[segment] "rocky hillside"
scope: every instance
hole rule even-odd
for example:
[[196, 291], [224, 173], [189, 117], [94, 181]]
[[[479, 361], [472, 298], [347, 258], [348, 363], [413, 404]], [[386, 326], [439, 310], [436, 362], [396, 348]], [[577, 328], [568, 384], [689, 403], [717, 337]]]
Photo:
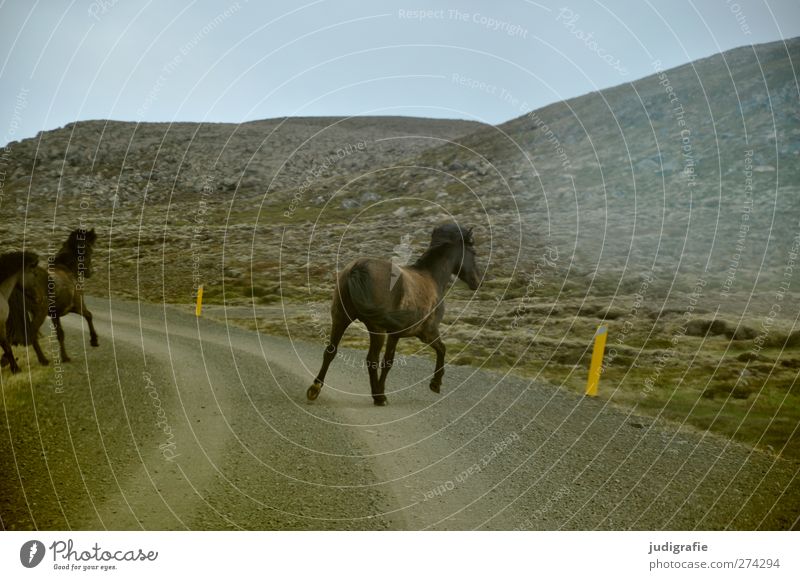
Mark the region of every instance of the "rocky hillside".
[[35, 138], [9, 144], [6, 158], [6, 203], [13, 200], [21, 211], [29, 203], [36, 209], [58, 198], [69, 207], [77, 197], [88, 196], [92, 206], [108, 208], [115, 200], [118, 205], [134, 205], [195, 198], [201, 192], [235, 192], [246, 197], [262, 196], [271, 192], [301, 188], [321, 179], [354, 175], [419, 153], [425, 149], [474, 131], [482, 126], [475, 122], [397, 117], [356, 117], [352, 118], [285, 118], [236, 124], [206, 123], [130, 123], [114, 121], [80, 121], [52, 131], [42, 132]]

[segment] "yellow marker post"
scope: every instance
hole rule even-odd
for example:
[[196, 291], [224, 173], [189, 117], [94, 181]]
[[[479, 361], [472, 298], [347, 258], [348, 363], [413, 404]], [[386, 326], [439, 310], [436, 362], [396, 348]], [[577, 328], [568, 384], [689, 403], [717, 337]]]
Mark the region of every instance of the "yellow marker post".
[[607, 326], [600, 326], [594, 336], [595, 339], [586, 390], [586, 396], [596, 396], [601, 372], [602, 363], [607, 335]]
[[197, 292], [196, 309], [196, 317], [200, 317], [202, 312], [202, 307], [203, 285], [199, 285]]

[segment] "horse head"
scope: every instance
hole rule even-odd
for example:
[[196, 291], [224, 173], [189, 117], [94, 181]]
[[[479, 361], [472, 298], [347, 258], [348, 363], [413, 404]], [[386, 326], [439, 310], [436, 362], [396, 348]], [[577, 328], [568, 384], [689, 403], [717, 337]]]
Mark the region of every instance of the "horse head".
[[432, 237], [432, 245], [444, 242], [449, 244], [453, 249], [454, 257], [452, 274], [467, 284], [472, 291], [477, 290], [480, 284], [481, 276], [478, 269], [476, 257], [475, 241], [472, 227], [467, 229], [455, 224], [445, 224], [434, 229]]
[[75, 274], [87, 278], [91, 277], [92, 272], [92, 268], [91, 264], [92, 260], [93, 247], [97, 240], [97, 236], [95, 230], [87, 230], [83, 228], [79, 228], [72, 231], [56, 257], [55, 263], [64, 265]]

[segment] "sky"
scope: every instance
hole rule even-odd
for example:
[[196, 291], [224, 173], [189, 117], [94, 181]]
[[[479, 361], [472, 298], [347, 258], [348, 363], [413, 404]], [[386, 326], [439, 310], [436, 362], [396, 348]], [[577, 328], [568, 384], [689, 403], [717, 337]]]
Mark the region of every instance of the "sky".
[[595, 1], [466, 0], [390, 2], [381, 0], [213, 1], [162, 2], [131, 0], [5, 0], [0, 7], [0, 146], [79, 120], [240, 122], [286, 116], [396, 115], [468, 119], [497, 124], [553, 102], [653, 75], [656, 60], [664, 69], [736, 47], [800, 36], [800, 4], [799, 0]]

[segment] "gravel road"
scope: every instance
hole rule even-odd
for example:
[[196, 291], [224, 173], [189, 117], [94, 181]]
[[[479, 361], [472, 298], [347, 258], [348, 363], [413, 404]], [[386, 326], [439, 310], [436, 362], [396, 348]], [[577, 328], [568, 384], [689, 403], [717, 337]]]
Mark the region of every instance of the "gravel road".
[[639, 416], [549, 385], [464, 367], [447, 367], [441, 396], [430, 392], [427, 385], [433, 366], [433, 356], [408, 357], [389, 374], [389, 407], [372, 406], [363, 352], [342, 348], [319, 399], [310, 405], [304, 395], [318, 368], [323, 346], [262, 335], [207, 318], [196, 319], [191, 308], [89, 299], [101, 341], [100, 348], [89, 348], [88, 333], [75, 315], [64, 320], [72, 363], [49, 367], [47, 384], [32, 385], [2, 372], [0, 517], [3, 529], [757, 529], [797, 529], [800, 500], [797, 463], [777, 459], [725, 439]]

